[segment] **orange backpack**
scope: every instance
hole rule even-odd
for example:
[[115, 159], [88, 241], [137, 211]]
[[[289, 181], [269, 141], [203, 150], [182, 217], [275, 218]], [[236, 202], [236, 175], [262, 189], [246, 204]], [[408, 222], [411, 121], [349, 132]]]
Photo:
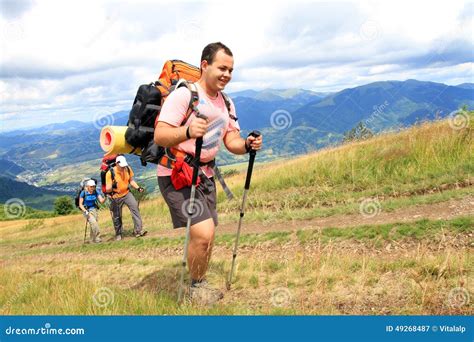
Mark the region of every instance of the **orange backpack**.
[[[199, 68], [180, 60], [167, 60], [164, 65], [158, 81], [140, 86], [134, 101], [132, 109], [129, 116], [128, 127], [125, 136], [126, 140], [134, 149], [129, 153], [133, 153], [138, 149], [141, 151], [140, 158], [142, 165], [146, 166], [148, 162], [162, 165], [171, 169], [178, 156], [182, 158], [189, 157], [183, 152], [170, 148], [165, 148], [154, 143], [154, 130], [156, 126], [162, 106], [167, 97], [172, 91], [181, 86], [185, 86], [191, 91], [191, 97], [185, 119], [183, 120], [182, 125], [184, 125], [193, 111], [197, 114], [198, 112], [197, 106], [199, 102], [199, 96], [195, 83], [199, 80], [201, 73]], [[207, 163], [213, 165], [217, 177], [229, 199], [233, 197], [214, 161]], [[229, 97], [223, 92], [221, 92], [228, 111], [228, 115], [232, 120], [237, 121], [237, 117], [231, 113], [231, 103]]]
[[[187, 121], [189, 114], [196, 108], [193, 108], [193, 103], [198, 103], [198, 97], [196, 88], [192, 86], [192, 83], [197, 82], [201, 75], [201, 70], [197, 67], [180, 60], [167, 60], [164, 65], [158, 81], [154, 83], [162, 95], [162, 104], [168, 95], [176, 88], [182, 86], [186, 86], [191, 91], [192, 97], [189, 106], [189, 110], [183, 124]], [[234, 120], [238, 119], [230, 113], [230, 98], [223, 92], [221, 92], [230, 116]], [[158, 116], [156, 119], [155, 126], [158, 119]]]
[[[185, 86], [191, 91], [191, 97], [186, 115], [182, 123], [184, 125], [193, 111], [198, 113], [197, 106], [199, 102], [198, 92], [194, 82], [198, 81], [201, 75], [201, 70], [197, 67], [180, 60], [167, 60], [164, 65], [158, 80], [149, 84], [141, 85], [138, 90], [130, 113], [125, 136], [126, 142], [134, 148], [130, 153], [134, 153], [138, 150], [141, 150], [140, 156], [141, 162], [144, 166], [148, 163], [160, 163], [161, 159], [165, 153], [165, 149], [153, 143], [154, 131], [156, 126], [162, 106], [168, 95], [178, 87]], [[226, 94], [222, 92], [223, 97], [231, 119], [236, 120], [238, 119], [230, 113], [230, 100]]]
[[159, 77], [157, 86], [163, 96], [163, 102], [166, 97], [174, 88], [177, 84], [179, 80], [183, 79], [189, 82], [195, 82], [199, 80], [201, 74], [200, 69], [192, 65], [187, 63], [180, 60], [167, 60], [164, 65], [161, 73]]

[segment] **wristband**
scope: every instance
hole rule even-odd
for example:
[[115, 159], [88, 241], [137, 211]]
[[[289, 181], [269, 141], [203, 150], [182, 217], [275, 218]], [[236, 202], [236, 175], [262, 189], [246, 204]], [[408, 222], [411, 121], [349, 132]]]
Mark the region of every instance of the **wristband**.
[[190, 132], [190, 127], [188, 126], [186, 130], [186, 135], [187, 139], [191, 139]]

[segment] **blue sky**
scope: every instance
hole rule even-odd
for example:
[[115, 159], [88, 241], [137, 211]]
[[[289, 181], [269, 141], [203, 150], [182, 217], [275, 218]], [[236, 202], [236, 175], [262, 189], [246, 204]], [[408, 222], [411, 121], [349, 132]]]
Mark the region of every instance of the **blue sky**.
[[119, 1], [0, 0], [1, 67], [0, 72], [0, 132], [9, 130], [71, 120], [89, 121], [116, 111], [129, 109], [138, 85], [155, 80], [165, 59], [176, 58], [198, 65], [202, 48], [209, 42], [222, 41], [232, 49], [235, 59], [234, 78], [226, 91], [230, 92], [248, 89], [281, 88], [301, 88], [319, 91], [334, 91], [382, 80], [403, 80], [411, 78], [454, 85], [474, 81], [473, 34], [474, 3], [459, 1], [430, 2], [426, 1], [376, 1], [354, 2], [272, 1], [205, 2]]

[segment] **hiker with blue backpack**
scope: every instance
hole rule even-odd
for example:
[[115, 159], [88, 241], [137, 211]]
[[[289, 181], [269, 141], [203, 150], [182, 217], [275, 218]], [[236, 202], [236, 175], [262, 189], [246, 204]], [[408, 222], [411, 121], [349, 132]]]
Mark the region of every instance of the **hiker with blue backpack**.
[[82, 212], [87, 221], [90, 226], [90, 241], [93, 243], [101, 243], [98, 221], [98, 203], [105, 203], [105, 197], [101, 193], [97, 192], [96, 188], [97, 184], [93, 179], [90, 179], [85, 182], [84, 187], [79, 196], [79, 201], [78, 206]]

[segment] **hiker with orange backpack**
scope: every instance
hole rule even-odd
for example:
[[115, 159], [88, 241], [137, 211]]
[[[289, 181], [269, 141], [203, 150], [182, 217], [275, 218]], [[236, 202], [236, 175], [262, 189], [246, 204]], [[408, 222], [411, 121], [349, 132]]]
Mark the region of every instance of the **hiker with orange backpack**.
[[240, 129], [235, 113], [235, 108], [231, 100], [222, 92], [232, 77], [234, 60], [231, 50], [223, 44], [219, 42], [207, 45], [203, 50], [200, 64], [201, 74], [199, 79], [190, 87], [177, 87], [167, 98], [162, 107], [154, 132], [154, 141], [157, 145], [166, 147], [166, 154], [157, 168], [158, 183], [161, 192], [169, 208], [174, 228], [187, 227], [186, 243], [183, 270], [188, 263], [191, 280], [190, 293], [191, 299], [202, 303], [211, 304], [224, 297], [222, 292], [208, 285], [205, 277], [211, 255], [215, 232], [218, 222], [216, 207], [216, 190], [214, 178], [213, 163], [222, 141], [231, 153], [240, 155], [261, 149], [262, 143], [262, 136], [249, 135], [245, 140], [240, 135]]
[[129, 189], [129, 185], [140, 192], [145, 190], [137, 184], [133, 178], [134, 176], [134, 172], [128, 164], [125, 157], [121, 155], [116, 157], [115, 164], [106, 174], [106, 192], [111, 200], [110, 209], [116, 236], [115, 237], [116, 241], [122, 240], [123, 231], [122, 220], [122, 209], [124, 204], [130, 209], [134, 226], [134, 236], [138, 238], [146, 235], [147, 231], [143, 229], [142, 221], [139, 210], [138, 204], [135, 198]]

